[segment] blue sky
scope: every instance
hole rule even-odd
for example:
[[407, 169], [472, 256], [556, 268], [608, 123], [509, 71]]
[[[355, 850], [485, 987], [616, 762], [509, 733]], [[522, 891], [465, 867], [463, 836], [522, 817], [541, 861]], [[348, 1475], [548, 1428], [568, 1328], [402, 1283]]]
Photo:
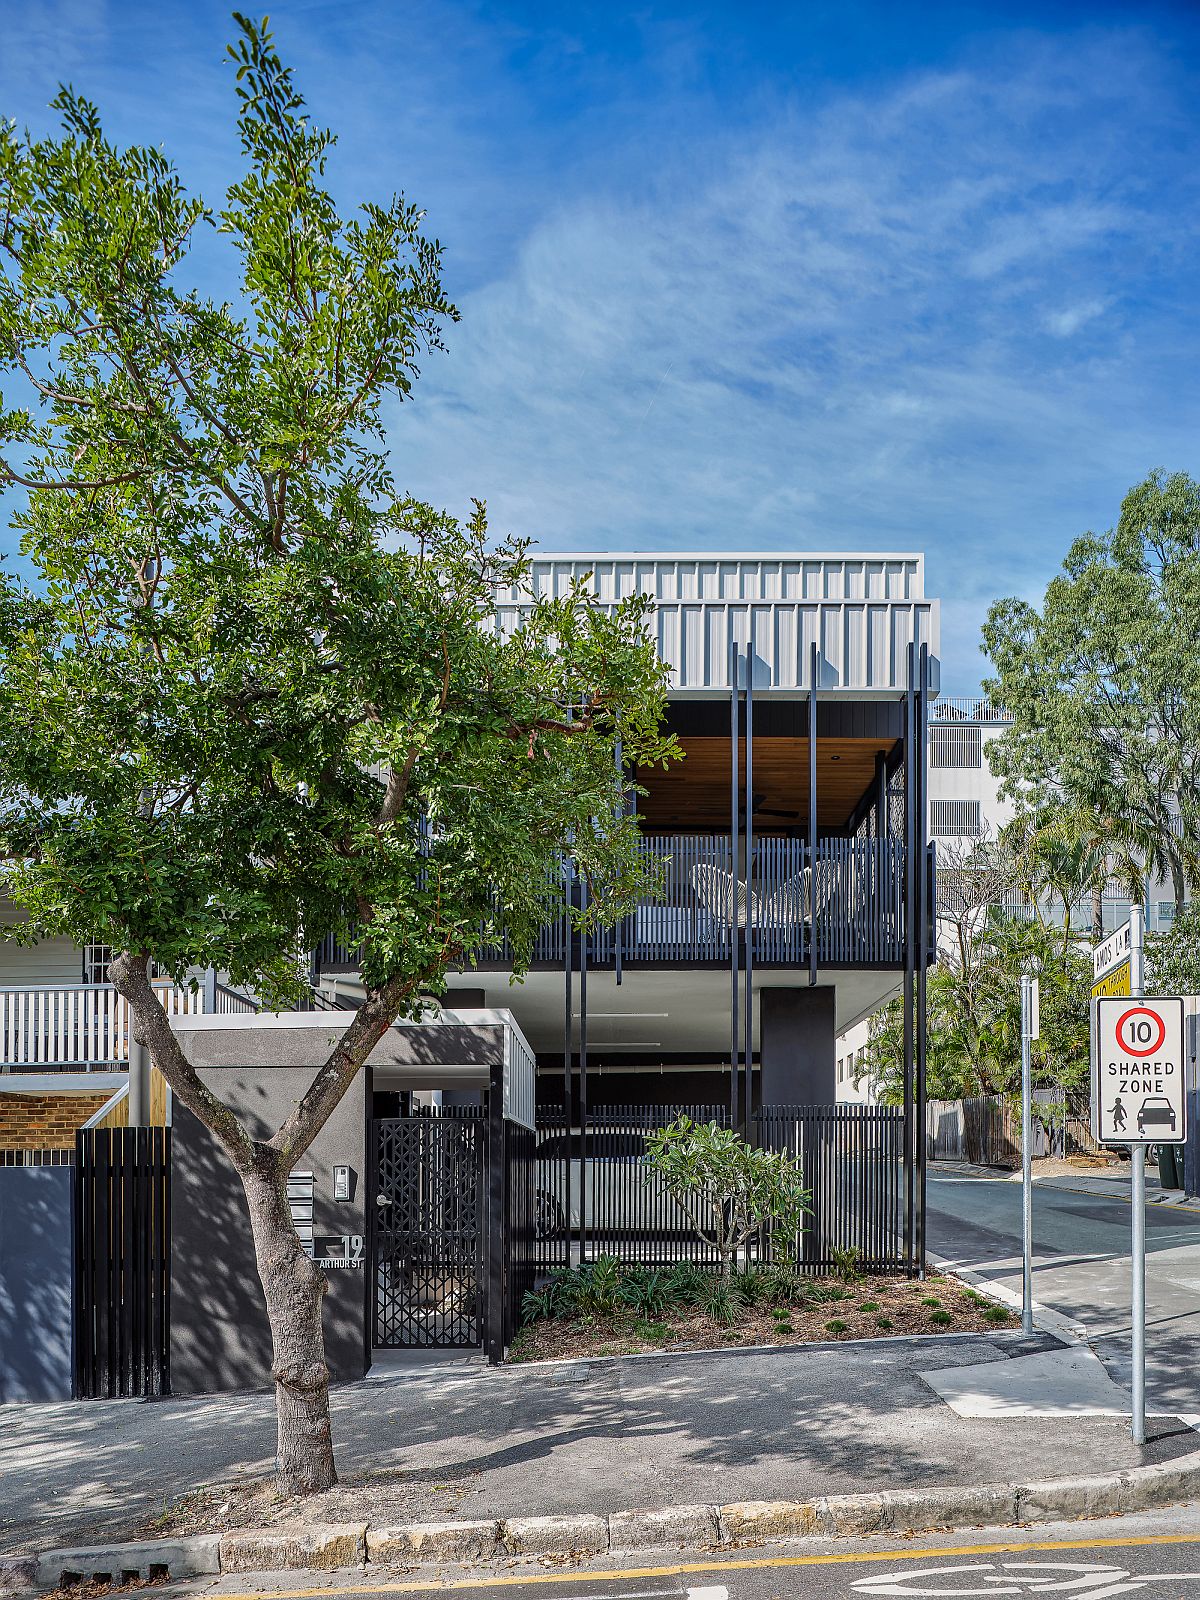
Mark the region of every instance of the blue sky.
[[[997, 594], [1038, 595], [1076, 533], [1113, 522], [1122, 492], [1156, 464], [1197, 473], [1197, 347], [1200, 7], [1139, 5], [754, 4], [695, 6], [282, 0], [271, 22], [316, 117], [339, 130], [333, 185], [346, 203], [402, 189], [427, 209], [463, 319], [391, 422], [396, 477], [410, 492], [460, 511], [474, 494], [488, 499], [494, 524], [559, 549], [925, 549], [929, 591], [942, 597], [946, 687], [975, 684], [979, 621]], [[0, 68], [0, 113], [48, 132], [47, 103], [61, 78], [97, 99], [114, 138], [164, 144], [190, 184], [214, 201], [238, 170], [226, 7], [173, 0], [7, 0]]]

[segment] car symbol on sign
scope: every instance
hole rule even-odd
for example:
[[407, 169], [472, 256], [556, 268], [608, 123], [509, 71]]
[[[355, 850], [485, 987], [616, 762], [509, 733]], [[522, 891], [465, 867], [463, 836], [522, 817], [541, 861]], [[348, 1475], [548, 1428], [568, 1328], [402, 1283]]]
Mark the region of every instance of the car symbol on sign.
[[1175, 1132], [1176, 1116], [1172, 1103], [1164, 1096], [1149, 1096], [1140, 1106], [1137, 1118], [1137, 1124], [1139, 1132], [1145, 1132], [1148, 1126], [1167, 1129], [1171, 1132]]

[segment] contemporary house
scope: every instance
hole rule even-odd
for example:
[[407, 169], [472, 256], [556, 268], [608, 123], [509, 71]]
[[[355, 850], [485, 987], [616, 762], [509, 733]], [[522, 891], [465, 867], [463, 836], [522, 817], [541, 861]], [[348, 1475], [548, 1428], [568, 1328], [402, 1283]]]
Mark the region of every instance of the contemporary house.
[[[616, 925], [581, 936], [568, 912], [588, 891], [564, 858], [560, 901], [549, 905], [530, 971], [517, 984], [502, 942], [452, 978], [439, 1033], [382, 1046], [310, 1171], [295, 1173], [294, 1217], [319, 1239], [335, 1239], [346, 1376], [389, 1344], [503, 1344], [523, 1285], [551, 1266], [609, 1251], [652, 1262], [680, 1254], [679, 1227], [634, 1170], [646, 1130], [685, 1107], [795, 1151], [815, 1195], [801, 1247], [805, 1266], [820, 1271], [834, 1245], [852, 1245], [879, 1267], [919, 1270], [923, 1263], [924, 981], [935, 954], [927, 749], [940, 672], [938, 602], [926, 595], [920, 554], [541, 555], [532, 568], [534, 590], [552, 594], [585, 577], [603, 604], [640, 591], [653, 599], [650, 626], [670, 674], [669, 721], [685, 755], [666, 772], [628, 773], [647, 857], [661, 868], [662, 888]], [[0, 1085], [25, 1100], [24, 1128], [9, 1135], [9, 1162], [37, 1161], [35, 1125], [47, 1102], [88, 1093], [93, 1123], [118, 1122], [129, 1052], [128, 1020], [103, 978], [104, 952], [0, 946]], [[177, 1026], [252, 1109], [307, 1069], [315, 1033], [347, 1016], [362, 993], [355, 950], [329, 941], [313, 955], [316, 1014], [270, 1019], [208, 974], [195, 989], [166, 992]], [[179, 1379], [195, 1385], [251, 1382], [262, 1352], [232, 1336], [245, 1317], [246, 1242], [225, 1247], [219, 1282], [198, 1262], [197, 1195], [226, 1207], [228, 1184], [197, 1126], [182, 1116], [173, 1130], [175, 1215], [189, 1218], [170, 1269], [232, 1339], [217, 1377], [203, 1366], [215, 1338], [175, 1351]], [[906, 1103], [902, 1110], [836, 1109], [838, 1041], [897, 992], [906, 998]], [[528, 596], [498, 594], [499, 626], [513, 626]], [[172, 1315], [175, 1343], [186, 1337], [184, 1317]]]
[[[729, 1104], [740, 1122], [759, 1103], [830, 1104], [836, 1099], [836, 1038], [915, 978], [930, 953], [924, 939], [933, 881], [925, 824], [926, 720], [938, 684], [939, 604], [925, 595], [923, 557], [914, 554], [711, 556], [541, 555], [532, 572], [536, 591], [553, 595], [587, 574], [602, 602], [639, 592], [651, 595], [658, 649], [671, 668], [669, 722], [685, 754], [670, 770], [629, 775], [648, 792], [636, 799], [647, 854], [665, 869], [665, 892], [616, 926], [581, 941], [560, 914], [547, 921], [529, 975], [514, 987], [503, 948], [451, 981], [452, 1002], [510, 1007], [537, 1054], [539, 1105], [562, 1105], [568, 1073], [572, 1108], [642, 1103]], [[318, 953], [317, 982], [348, 1000], [358, 991], [354, 951], [330, 945]], [[520, 596], [500, 595], [501, 624], [517, 620]], [[584, 893], [564, 862], [564, 899]]]

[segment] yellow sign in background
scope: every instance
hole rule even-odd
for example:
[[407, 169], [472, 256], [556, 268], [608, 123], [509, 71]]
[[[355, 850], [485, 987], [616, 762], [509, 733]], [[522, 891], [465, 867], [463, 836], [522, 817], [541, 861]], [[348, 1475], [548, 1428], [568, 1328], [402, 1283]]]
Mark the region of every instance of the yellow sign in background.
[[1130, 959], [1126, 959], [1092, 984], [1091, 992], [1092, 998], [1103, 998], [1127, 996], [1131, 994], [1131, 980]]

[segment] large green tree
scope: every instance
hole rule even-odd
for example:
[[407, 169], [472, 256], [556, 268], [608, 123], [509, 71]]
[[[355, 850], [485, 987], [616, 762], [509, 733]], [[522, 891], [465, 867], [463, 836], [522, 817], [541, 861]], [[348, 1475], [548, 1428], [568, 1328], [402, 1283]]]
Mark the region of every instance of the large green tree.
[[1200, 486], [1184, 474], [1153, 473], [1124, 498], [1116, 528], [1076, 540], [1038, 607], [1012, 597], [993, 605], [982, 634], [996, 672], [984, 687], [1013, 717], [1012, 727], [988, 745], [989, 760], [1010, 794], [1043, 816], [1059, 813], [1061, 841], [1107, 852], [1122, 864], [1122, 875], [1167, 877], [1181, 902], [1198, 876], [1197, 840], [1200, 836]]
[[[342, 216], [325, 186], [332, 136], [313, 124], [265, 29], [238, 17], [235, 60], [245, 172], [217, 210], [190, 194], [158, 147], [117, 148], [104, 137], [97, 109], [67, 89], [58, 98], [62, 135], [40, 140], [0, 126], [0, 352], [0, 472], [35, 580], [0, 587], [0, 827], [6, 888], [29, 913], [23, 936], [99, 940], [114, 949], [111, 976], [172, 1091], [218, 1138], [244, 1188], [274, 1347], [281, 1483], [290, 1491], [320, 1490], [335, 1480], [320, 1309], [325, 1280], [296, 1239], [285, 1181], [384, 1032], [504, 929], [519, 973], [560, 881], [560, 853], [568, 847], [592, 884], [591, 917], [620, 915], [643, 886], [635, 823], [621, 801], [615, 751], [640, 765], [668, 759], [673, 748], [659, 731], [666, 684], [637, 602], [607, 612], [578, 587], [553, 601], [529, 596], [515, 631], [496, 627], [496, 585], [522, 587], [528, 567], [522, 545], [490, 540], [481, 506], [463, 523], [398, 494], [385, 451], [382, 406], [409, 395], [421, 360], [456, 314], [441, 284], [441, 248], [403, 197]], [[273, 1136], [257, 1140], [192, 1067], [150, 985], [152, 970], [182, 982], [212, 966], [279, 1006], [296, 997], [306, 953], [328, 934], [361, 938], [366, 999]], [[210, 298], [188, 281], [189, 252], [199, 235], [224, 290]]]

